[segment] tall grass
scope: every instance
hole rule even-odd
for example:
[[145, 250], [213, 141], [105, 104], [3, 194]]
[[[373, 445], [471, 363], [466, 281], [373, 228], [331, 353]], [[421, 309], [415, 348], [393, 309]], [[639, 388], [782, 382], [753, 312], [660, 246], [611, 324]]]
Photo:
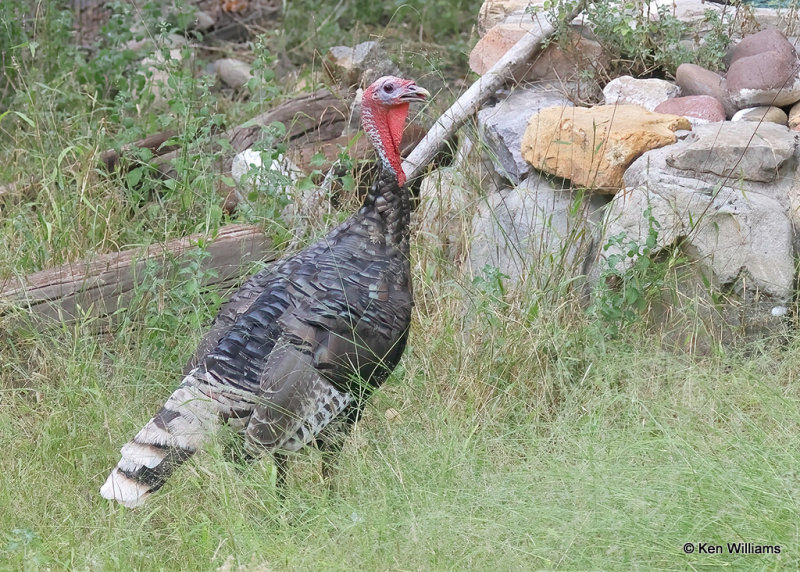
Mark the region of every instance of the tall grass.
[[[181, 361], [153, 354], [137, 338], [97, 339], [77, 329], [15, 341], [15, 351], [3, 350], [0, 444], [6, 460], [1, 494], [2, 568], [211, 569], [230, 561], [247, 569], [382, 569], [679, 568], [720, 565], [749, 569], [798, 566], [798, 498], [799, 392], [793, 378], [800, 367], [798, 347], [753, 349], [749, 355], [722, 354], [702, 360], [665, 353], [646, 337], [585, 347], [569, 346], [582, 322], [517, 324], [511, 314], [500, 347], [463, 338], [458, 305], [454, 302], [415, 319], [411, 346], [399, 370], [372, 402], [341, 457], [332, 490], [320, 480], [318, 455], [309, 451], [292, 460], [292, 476], [284, 499], [278, 499], [268, 458], [246, 468], [226, 460], [225, 437], [180, 470], [145, 509], [132, 511], [107, 503], [96, 494], [123, 441], [146, 421], [176, 381]], [[686, 542], [721, 544], [738, 541], [781, 545], [781, 555], [684, 555], [682, 547]], [[191, 332], [177, 337], [184, 356], [191, 351]], [[480, 320], [472, 326], [475, 336], [486, 333]], [[560, 347], [579, 355], [558, 356]]]
[[[470, 281], [421, 241], [414, 254], [416, 261], [438, 260], [438, 271], [415, 276], [417, 305], [408, 351], [347, 442], [331, 483], [322, 482], [317, 451], [303, 452], [291, 460], [291, 477], [283, 499], [276, 493], [274, 468], [268, 458], [246, 466], [229, 460], [230, 435], [221, 434], [211, 447], [186, 463], [143, 510], [128, 510], [101, 499], [97, 491], [118, 458], [118, 447], [146, 422], [172, 389], [218, 301], [199, 293], [189, 276], [146, 281], [111, 333], [98, 333], [92, 318], [49, 330], [33, 328], [13, 312], [0, 315], [0, 570], [210, 570], [681, 569], [692, 568], [771, 569], [800, 567], [800, 453], [800, 347], [795, 340], [781, 346], [768, 340], [740, 351], [718, 349], [701, 358], [664, 351], [657, 336], [629, 326], [610, 340], [583, 309], [575, 292], [554, 278], [545, 290], [508, 291], [499, 275], [483, 282]], [[0, 182], [20, 181], [27, 190], [0, 205], [0, 279], [130, 245], [163, 240], [228, 221], [217, 208], [208, 162], [184, 164], [177, 191], [144, 174], [150, 193], [122, 177], [100, 175], [96, 168], [98, 151], [124, 141], [130, 121], [155, 124], [170, 117], [199, 132], [203, 117], [231, 118], [243, 109], [216, 107], [208, 88], [180, 67], [170, 69], [189, 86], [154, 116], [135, 116], [134, 93], [122, 83], [107, 92], [79, 79], [77, 52], [33, 81], [40, 68], [24, 54], [35, 30], [5, 27], [19, 36], [3, 45], [20, 51], [0, 124]], [[781, 546], [780, 555], [684, 554], [684, 544], [739, 542]], [[243, 220], [264, 220], [269, 205], [257, 205]]]

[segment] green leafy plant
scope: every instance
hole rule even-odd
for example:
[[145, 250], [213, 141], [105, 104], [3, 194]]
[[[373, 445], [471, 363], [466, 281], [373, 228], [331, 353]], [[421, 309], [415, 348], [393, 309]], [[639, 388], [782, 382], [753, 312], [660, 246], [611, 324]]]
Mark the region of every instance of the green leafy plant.
[[653, 256], [657, 243], [660, 224], [652, 214], [652, 210], [649, 206], [644, 212], [648, 231], [644, 243], [629, 239], [624, 232], [608, 238], [603, 248], [605, 252], [612, 250], [605, 260], [605, 267], [602, 271], [593, 294], [589, 313], [597, 318], [599, 324], [605, 333], [613, 337], [618, 335], [623, 328], [640, 321], [654, 295], [659, 292], [664, 283], [665, 263], [654, 261]]
[[[695, 25], [704, 31], [701, 42], [699, 31], [692, 41], [689, 25], [674, 16], [672, 5], [661, 4], [656, 7], [646, 2], [601, 0], [596, 2], [587, 3], [583, 13], [591, 28], [593, 37], [600, 43], [611, 62], [611, 69], [605, 70], [610, 78], [626, 73], [637, 76], [661, 76], [674, 73], [681, 63], [695, 63], [715, 70], [723, 68], [723, 60], [730, 41], [731, 25], [726, 23], [716, 10], [706, 10], [702, 21]], [[562, 21], [564, 15], [568, 13], [573, 1], [553, 0], [544, 3], [543, 9], [550, 12], [553, 21]], [[563, 27], [556, 34], [555, 41], [567, 43], [571, 33], [569, 26]]]

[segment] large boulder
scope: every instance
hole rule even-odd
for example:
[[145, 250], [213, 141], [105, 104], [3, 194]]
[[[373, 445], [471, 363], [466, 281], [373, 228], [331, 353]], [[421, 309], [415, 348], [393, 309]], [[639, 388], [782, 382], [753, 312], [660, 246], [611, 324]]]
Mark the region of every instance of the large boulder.
[[591, 197], [567, 188], [556, 188], [544, 177], [534, 174], [519, 185], [490, 194], [479, 206], [472, 222], [472, 235], [468, 261], [472, 275], [480, 275], [486, 266], [496, 268], [516, 283], [523, 282], [543, 288], [554, 280], [570, 279], [584, 275], [587, 257], [593, 241], [592, 223], [599, 223], [600, 208], [606, 203], [603, 197]]
[[725, 79], [721, 75], [695, 64], [683, 63], [676, 69], [676, 81], [680, 88], [683, 96], [710, 96], [718, 100], [725, 109], [726, 117], [730, 118], [738, 109], [730, 99]]
[[[795, 237], [800, 226], [798, 211], [800, 193], [793, 182], [797, 164], [794, 135], [784, 127], [773, 124], [727, 123], [697, 127], [691, 136], [673, 146], [650, 151], [634, 162], [624, 175], [626, 191], [615, 196], [608, 208], [597, 261], [589, 274], [597, 281], [612, 259], [621, 273], [633, 267], [644, 250], [631, 245], [644, 245], [655, 236], [647, 250], [653, 260], [668, 258], [683, 260], [682, 273], [663, 279], [672, 295], [651, 307], [650, 317], [672, 333], [672, 342], [706, 345], [710, 343], [783, 332], [786, 307], [792, 300], [795, 277]], [[763, 136], [778, 157], [762, 172], [749, 162], [745, 128], [749, 129], [749, 140], [754, 143]], [[751, 167], [741, 170], [730, 159], [738, 154]], [[770, 154], [765, 150], [753, 149], [753, 157]], [[717, 143], [704, 153], [711, 138]], [[787, 148], [794, 152], [786, 157]]]
[[[559, 42], [552, 42], [530, 60], [513, 71], [516, 82], [544, 80], [560, 84], [577, 84], [583, 91], [595, 86], [593, 82], [589, 84], [585, 81], [585, 70], [606, 67], [608, 62], [606, 55], [599, 43], [584, 36], [581, 27], [574, 27], [569, 35]], [[470, 69], [479, 75], [483, 75], [515, 45], [529, 30], [541, 28], [541, 16], [535, 17], [524, 15], [511, 21], [501, 22], [490, 29], [478, 42], [470, 53], [469, 60]]]
[[551, 174], [570, 180], [576, 185], [614, 194], [621, 188], [623, 173], [633, 160], [649, 150], [671, 144], [677, 140], [675, 131], [691, 129], [690, 123], [686, 118], [650, 112], [636, 105], [610, 105], [591, 108], [554, 107], [542, 110], [531, 117], [524, 136], [522, 146], [523, 157], [536, 168]]
[[426, 247], [419, 249], [419, 260], [422, 268], [429, 268], [441, 261], [455, 262], [462, 260], [474, 202], [471, 191], [472, 185], [467, 175], [467, 170], [456, 166], [439, 168], [426, 176], [422, 181], [419, 192], [419, 202], [413, 222], [418, 244]]

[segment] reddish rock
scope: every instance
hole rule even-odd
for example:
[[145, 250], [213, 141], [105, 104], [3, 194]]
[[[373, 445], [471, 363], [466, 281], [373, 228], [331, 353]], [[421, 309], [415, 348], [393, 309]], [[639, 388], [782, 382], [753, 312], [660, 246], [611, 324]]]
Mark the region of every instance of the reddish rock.
[[[541, 79], [550, 80], [569, 81], [577, 77], [582, 70], [605, 67], [607, 61], [602, 48], [597, 42], [585, 38], [578, 31], [573, 31], [569, 44], [563, 50], [557, 42], [552, 43], [527, 66], [523, 66], [515, 75], [516, 81]], [[471, 51], [469, 59], [470, 69], [481, 76], [492, 67], [534, 25], [530, 20], [525, 26], [517, 22], [499, 24], [490, 29]]]
[[707, 95], [693, 95], [669, 99], [656, 106], [654, 112], [681, 116], [693, 119], [698, 119], [704, 122], [717, 122], [724, 121], [726, 117], [725, 110], [721, 102], [714, 97]]
[[781, 31], [773, 28], [769, 29], [747, 36], [729, 50], [726, 59], [729, 66], [739, 59], [752, 56], [761, 53], [775, 51], [788, 54], [794, 56], [794, 49], [792, 45]]
[[796, 55], [792, 52], [773, 50], [737, 59], [729, 68], [726, 80], [728, 89], [731, 93], [741, 89], [756, 89], [761, 90], [785, 87], [795, 74], [797, 65]]
[[730, 117], [738, 110], [731, 101], [726, 86], [725, 79], [716, 73], [700, 66], [693, 64], [682, 64], [677, 68], [676, 75], [676, 83], [681, 87], [681, 92], [684, 96], [699, 95], [704, 95], [713, 97], [722, 103], [725, 111], [726, 117]]
[[739, 108], [767, 105], [785, 106], [796, 102], [800, 99], [800, 81], [797, 76], [798, 68], [798, 60], [793, 50], [773, 50], [738, 58], [729, 68], [726, 80], [729, 94], [735, 105]]

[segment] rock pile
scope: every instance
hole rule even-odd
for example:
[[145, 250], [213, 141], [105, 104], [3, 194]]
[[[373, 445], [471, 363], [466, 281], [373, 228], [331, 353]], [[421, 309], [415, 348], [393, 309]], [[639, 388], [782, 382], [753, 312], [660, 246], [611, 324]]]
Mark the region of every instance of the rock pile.
[[[652, 320], [679, 342], [696, 348], [706, 342], [783, 332], [793, 299], [800, 231], [800, 135], [791, 130], [800, 128], [800, 62], [792, 44], [777, 26], [786, 24], [775, 10], [757, 9], [758, 20], [774, 25], [741, 38], [728, 52], [726, 75], [686, 63], [676, 70], [676, 81], [619, 77], [604, 85], [602, 97], [605, 105], [588, 106], [574, 95], [586, 87], [579, 82], [581, 67], [602, 61], [603, 54], [590, 49], [591, 36], [584, 30], [576, 44], [586, 57], [579, 58], [551, 43], [548, 69], [557, 69], [561, 82], [554, 82], [548, 70], [531, 62], [520, 85], [479, 112], [478, 123], [485, 147], [483, 156], [498, 174], [489, 189], [485, 185], [472, 222], [472, 239], [464, 258], [470, 271], [478, 275], [488, 263], [515, 281], [543, 287], [555, 273], [568, 279], [584, 276], [589, 290], [601, 278], [611, 256], [624, 261], [618, 271], [632, 267], [638, 254], [628, 256], [629, 244], [645, 244], [653, 233], [658, 237], [647, 254], [655, 259], [672, 256], [681, 262], [672, 296], [653, 307]], [[525, 10], [530, 1], [487, 0], [480, 11], [479, 30], [483, 36], [469, 58], [474, 71], [481, 73], [497, 60], [514, 39], [536, 24], [536, 16]], [[688, 23], [699, 22], [704, 10], [718, 7], [689, 0], [676, 8], [676, 15]]]

